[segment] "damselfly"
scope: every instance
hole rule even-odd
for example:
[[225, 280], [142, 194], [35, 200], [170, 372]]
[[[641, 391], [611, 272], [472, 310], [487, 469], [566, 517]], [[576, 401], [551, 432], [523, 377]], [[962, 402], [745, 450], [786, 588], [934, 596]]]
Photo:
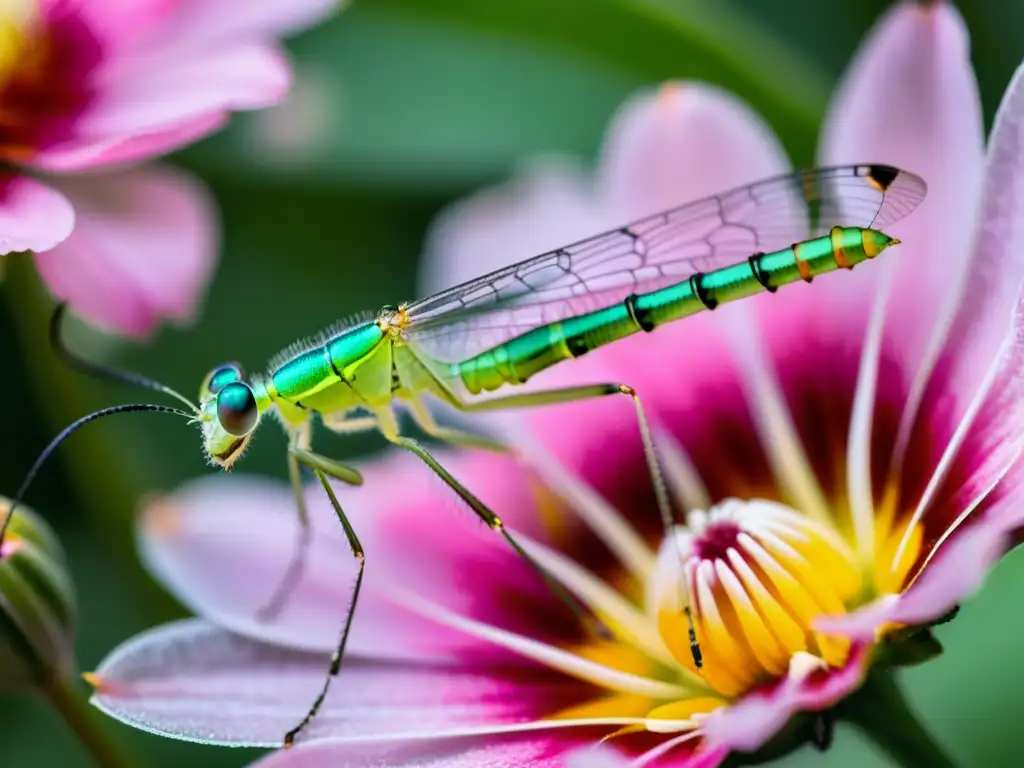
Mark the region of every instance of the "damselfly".
[[[198, 405], [156, 380], [77, 358], [59, 341], [62, 305], [54, 314], [51, 332], [55, 348], [71, 365], [86, 372], [157, 390], [185, 402], [189, 410], [154, 404], [121, 405], [91, 413], [69, 426], [41, 453], [15, 498], [19, 502], [43, 462], [68, 435], [84, 424], [110, 414], [140, 411], [172, 412], [201, 426], [206, 454], [212, 463], [228, 470], [239, 460], [263, 416], [274, 412], [288, 436], [287, 461], [303, 535], [286, 574], [263, 612], [268, 619], [276, 615], [302, 574], [310, 535], [301, 481], [302, 466], [317, 476], [346, 534], [359, 568], [340, 638], [322, 688], [305, 716], [283, 739], [288, 746], [315, 716], [340, 668], [366, 565], [363, 549], [328, 480], [357, 485], [363, 481], [357, 470], [315, 452], [311, 446], [314, 413], [328, 430], [346, 434], [375, 428], [394, 444], [416, 455], [461, 497], [490, 528], [504, 536], [513, 549], [546, 577], [503, 525], [501, 518], [448, 472], [422, 443], [401, 433], [396, 405], [401, 405], [425, 433], [451, 443], [497, 450], [511, 450], [485, 437], [438, 425], [424, 399], [428, 394], [465, 413], [520, 408], [617, 394], [632, 399], [665, 526], [674, 524], [641, 400], [627, 381], [483, 396], [525, 383], [541, 371], [609, 343], [719, 305], [842, 268], [850, 269], [898, 242], [880, 230], [910, 213], [924, 198], [927, 186], [918, 176], [886, 165], [854, 165], [806, 170], [765, 180], [662, 212], [513, 265], [419, 301], [381, 309], [372, 320], [329, 329], [314, 340], [294, 346], [273, 360], [266, 375], [247, 377], [236, 362], [214, 367], [201, 385]], [[550, 578], [546, 580], [577, 613], [583, 609]], [[699, 643], [690, 621], [690, 642], [697, 668], [701, 666]], [[2, 539], [14, 506], [0, 529]]]

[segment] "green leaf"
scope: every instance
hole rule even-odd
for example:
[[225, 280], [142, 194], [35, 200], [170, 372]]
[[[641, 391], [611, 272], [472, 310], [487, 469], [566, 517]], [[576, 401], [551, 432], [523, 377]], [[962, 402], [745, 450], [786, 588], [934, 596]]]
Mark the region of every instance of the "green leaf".
[[233, 128], [187, 153], [187, 160], [209, 174], [296, 175], [322, 183], [455, 191], [503, 176], [524, 157], [540, 152], [565, 152], [590, 158], [596, 152], [611, 114], [632, 91], [674, 78], [695, 78], [720, 85], [748, 100], [778, 131], [797, 162], [810, 161], [827, 92], [802, 57], [739, 16], [702, 3], [673, 2], [671, 8], [637, 0], [495, 0], [380, 0], [356, 4], [295, 42], [296, 86], [288, 105], [238, 118]]

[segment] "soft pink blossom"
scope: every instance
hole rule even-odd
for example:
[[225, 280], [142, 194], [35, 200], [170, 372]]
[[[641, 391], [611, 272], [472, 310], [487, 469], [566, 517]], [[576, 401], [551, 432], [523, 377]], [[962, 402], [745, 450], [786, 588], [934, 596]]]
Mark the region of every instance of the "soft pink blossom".
[[[947, 3], [905, 3], [890, 10], [863, 46], [833, 101], [822, 139], [820, 162], [884, 162], [908, 168], [929, 180], [930, 196], [914, 215], [891, 229], [905, 244], [873, 265], [723, 308], [614, 345], [542, 375], [547, 383], [622, 380], [639, 390], [654, 423], [672, 496], [686, 523], [663, 537], [632, 411], [626, 403], [591, 402], [526, 411], [486, 422], [521, 448], [525, 459], [442, 451], [441, 461], [505, 518], [540, 564], [613, 628], [614, 640], [588, 634], [501, 539], [469, 517], [447, 489], [405, 453], [364, 465], [365, 487], [337, 489], [367, 550], [367, 584], [342, 677], [298, 748], [267, 756], [265, 765], [365, 764], [402, 742], [396, 765], [470, 764], [490, 748], [524, 766], [581, 765], [587, 746], [610, 736], [602, 761], [678, 768], [716, 767], [734, 750], [757, 750], [797, 712], [826, 710], [860, 686], [881, 640], [896, 626], [934, 622], [977, 589], [1022, 524], [1020, 454], [1024, 441], [1024, 325], [1020, 295], [1024, 256], [1018, 246], [1024, 222], [1024, 68], [1009, 85], [984, 157], [980, 109], [962, 20]], [[139, 532], [148, 567], [204, 619], [164, 626], [130, 640], [106, 658], [95, 677], [97, 705], [129, 723], [176, 737], [221, 743], [274, 745], [305, 711], [325, 672], [323, 653], [333, 648], [354, 571], [342, 534], [317, 488], [309, 497], [316, 535], [309, 572], [279, 622], [261, 625], [254, 617], [286, 567], [296, 529], [288, 489], [267, 480], [206, 478], [148, 504]], [[523, 178], [454, 207], [435, 228], [427, 281], [433, 289], [630, 218], [786, 169], [779, 142], [744, 105], [712, 88], [684, 82], [632, 99], [614, 119], [594, 177], [562, 166], [533, 167]], [[691, 605], [705, 658], [699, 673], [692, 662], [681, 607]]]
[[34, 250], [38, 267], [49, 288], [89, 321], [123, 334], [146, 335], [163, 319], [187, 323], [193, 316], [216, 262], [219, 238], [213, 204], [199, 183], [169, 169], [148, 166], [124, 171], [124, 165], [155, 158], [222, 128], [232, 111], [259, 109], [280, 103], [290, 84], [290, 69], [276, 38], [313, 23], [341, 4], [336, 0], [88, 0], [14, 0], [0, 11], [0, 156], [6, 169], [0, 177], [0, 254]]

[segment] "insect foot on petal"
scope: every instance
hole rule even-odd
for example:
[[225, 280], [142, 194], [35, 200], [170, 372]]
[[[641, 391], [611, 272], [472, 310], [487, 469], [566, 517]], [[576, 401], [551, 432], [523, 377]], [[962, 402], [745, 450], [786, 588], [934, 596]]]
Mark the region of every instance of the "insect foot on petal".
[[[23, 506], [19, 506], [0, 546], [0, 691], [9, 692], [34, 688], [72, 673], [74, 665], [74, 637], [77, 612], [73, 585], [67, 571], [63, 551], [53, 531], [40, 517]], [[10, 506], [10, 500], [0, 496], [0, 511], [6, 513]]]

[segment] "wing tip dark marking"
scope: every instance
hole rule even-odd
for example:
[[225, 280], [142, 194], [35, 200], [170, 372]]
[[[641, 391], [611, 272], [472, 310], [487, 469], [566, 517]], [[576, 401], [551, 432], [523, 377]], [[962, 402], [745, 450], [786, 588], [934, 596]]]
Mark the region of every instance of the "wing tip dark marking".
[[879, 164], [873, 164], [866, 167], [865, 176], [878, 188], [883, 192], [887, 190], [901, 173], [899, 169], [889, 165]]

